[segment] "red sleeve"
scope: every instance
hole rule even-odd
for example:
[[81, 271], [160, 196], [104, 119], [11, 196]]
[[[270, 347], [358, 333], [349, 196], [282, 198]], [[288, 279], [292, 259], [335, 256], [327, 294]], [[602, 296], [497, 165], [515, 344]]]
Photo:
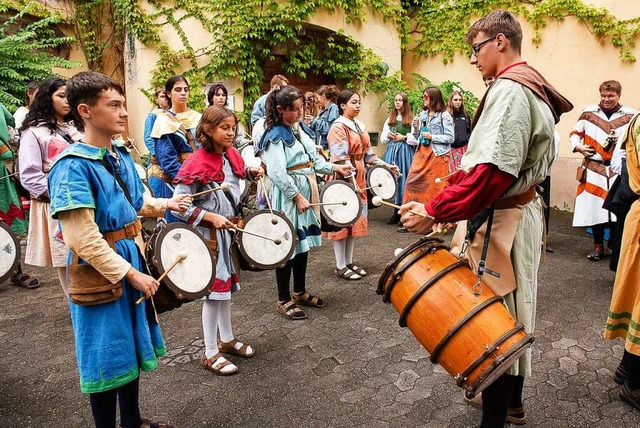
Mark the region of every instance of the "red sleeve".
[[479, 164], [472, 168], [468, 174], [458, 173], [453, 176], [452, 184], [441, 192], [429, 203], [425, 205], [426, 210], [438, 223], [453, 222], [470, 219], [484, 209], [489, 207], [492, 203], [505, 193], [517, 178], [502, 171], [492, 164]]

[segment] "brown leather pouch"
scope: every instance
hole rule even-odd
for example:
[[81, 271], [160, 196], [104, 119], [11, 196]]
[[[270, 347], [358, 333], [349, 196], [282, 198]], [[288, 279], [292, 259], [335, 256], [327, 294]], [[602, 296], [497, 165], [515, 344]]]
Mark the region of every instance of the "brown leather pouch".
[[111, 302], [116, 300], [122, 295], [123, 289], [123, 281], [112, 284], [108, 279], [103, 276], [92, 266], [88, 264], [79, 264], [77, 255], [73, 252], [72, 264], [67, 267], [68, 286], [67, 293], [69, 300], [77, 305], [88, 306], [96, 305]]
[[586, 159], [584, 159], [581, 165], [577, 168], [576, 175], [576, 180], [582, 183], [586, 181], [586, 174], [587, 168], [586, 163], [587, 163]]

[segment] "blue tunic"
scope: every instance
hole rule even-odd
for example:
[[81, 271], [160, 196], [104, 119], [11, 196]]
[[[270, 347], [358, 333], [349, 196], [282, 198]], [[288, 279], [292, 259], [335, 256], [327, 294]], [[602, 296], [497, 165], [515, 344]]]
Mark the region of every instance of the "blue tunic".
[[[300, 193], [311, 202], [311, 186], [310, 179], [315, 180], [315, 172], [326, 174], [332, 173], [332, 164], [317, 155], [313, 138], [306, 132], [313, 132], [304, 127], [305, 132], [300, 131], [296, 137], [291, 126], [276, 125], [265, 132], [260, 143], [259, 147], [263, 152], [263, 161], [267, 168], [267, 173], [273, 184], [271, 203], [274, 210], [282, 211], [295, 227], [299, 240], [293, 255], [309, 251], [311, 247], [321, 246], [321, 240], [320, 219], [316, 217], [313, 209], [309, 209], [302, 213], [298, 212], [297, 205], [292, 199], [296, 194]], [[312, 162], [313, 166], [290, 171], [286, 168], [309, 163]]]
[[[152, 310], [147, 317], [147, 303], [136, 305], [135, 301], [143, 295], [123, 278], [123, 295], [113, 302], [92, 306], [80, 306], [70, 302], [69, 304], [76, 345], [76, 353], [82, 393], [102, 392], [122, 386], [138, 377], [140, 370], [147, 371], [157, 368], [157, 356], [166, 355], [166, 350], [159, 326], [155, 321]], [[95, 221], [101, 233], [118, 230], [137, 219], [137, 213], [143, 205], [142, 184], [135, 170], [133, 161], [126, 149], [113, 146], [120, 158], [120, 164], [103, 148], [99, 149], [79, 141], [65, 150], [54, 163], [49, 176], [49, 192], [51, 200], [51, 214], [55, 219], [60, 212], [82, 208], [89, 208], [95, 210]], [[146, 272], [142, 257], [132, 238], [115, 242], [115, 250], [137, 270]], [[120, 174], [128, 188], [132, 199], [130, 204], [114, 177], [100, 162], [104, 157]]]

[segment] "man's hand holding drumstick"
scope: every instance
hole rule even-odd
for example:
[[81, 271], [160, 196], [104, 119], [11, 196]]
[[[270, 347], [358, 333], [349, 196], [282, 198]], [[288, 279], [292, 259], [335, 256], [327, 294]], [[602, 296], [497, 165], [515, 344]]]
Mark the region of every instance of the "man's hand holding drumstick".
[[418, 202], [413, 201], [402, 205], [399, 210], [399, 214], [401, 215], [401, 221], [404, 227], [411, 232], [415, 233], [426, 234], [432, 231], [440, 234], [444, 234], [455, 226], [451, 223], [435, 223], [433, 219], [428, 214], [424, 205]]

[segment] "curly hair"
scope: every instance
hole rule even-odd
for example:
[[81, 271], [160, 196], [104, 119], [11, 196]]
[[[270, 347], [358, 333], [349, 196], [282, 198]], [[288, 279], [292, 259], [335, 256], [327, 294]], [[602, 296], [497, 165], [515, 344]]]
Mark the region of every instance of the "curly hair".
[[[59, 88], [68, 85], [65, 80], [58, 78], [52, 78], [46, 80], [39, 85], [37, 92], [32, 102], [29, 110], [19, 131], [21, 132], [33, 126], [44, 125], [52, 131], [56, 131], [57, 127], [57, 119], [53, 104], [52, 96]], [[65, 122], [71, 121], [74, 117], [71, 112], [64, 117]]]
[[286, 85], [276, 90], [272, 90], [267, 97], [265, 109], [266, 123], [265, 129], [267, 130], [271, 128], [276, 124], [280, 123], [282, 119], [282, 115], [278, 112], [277, 107], [279, 106], [285, 109], [291, 108], [296, 100], [304, 98], [303, 94], [295, 87]]
[[215, 128], [227, 118], [232, 117], [235, 119], [236, 129], [236, 137], [238, 132], [237, 125], [239, 120], [233, 111], [223, 107], [211, 106], [205, 110], [196, 129], [196, 140], [201, 143], [204, 150], [208, 152], [214, 152], [214, 142], [210, 135], [211, 130]]

